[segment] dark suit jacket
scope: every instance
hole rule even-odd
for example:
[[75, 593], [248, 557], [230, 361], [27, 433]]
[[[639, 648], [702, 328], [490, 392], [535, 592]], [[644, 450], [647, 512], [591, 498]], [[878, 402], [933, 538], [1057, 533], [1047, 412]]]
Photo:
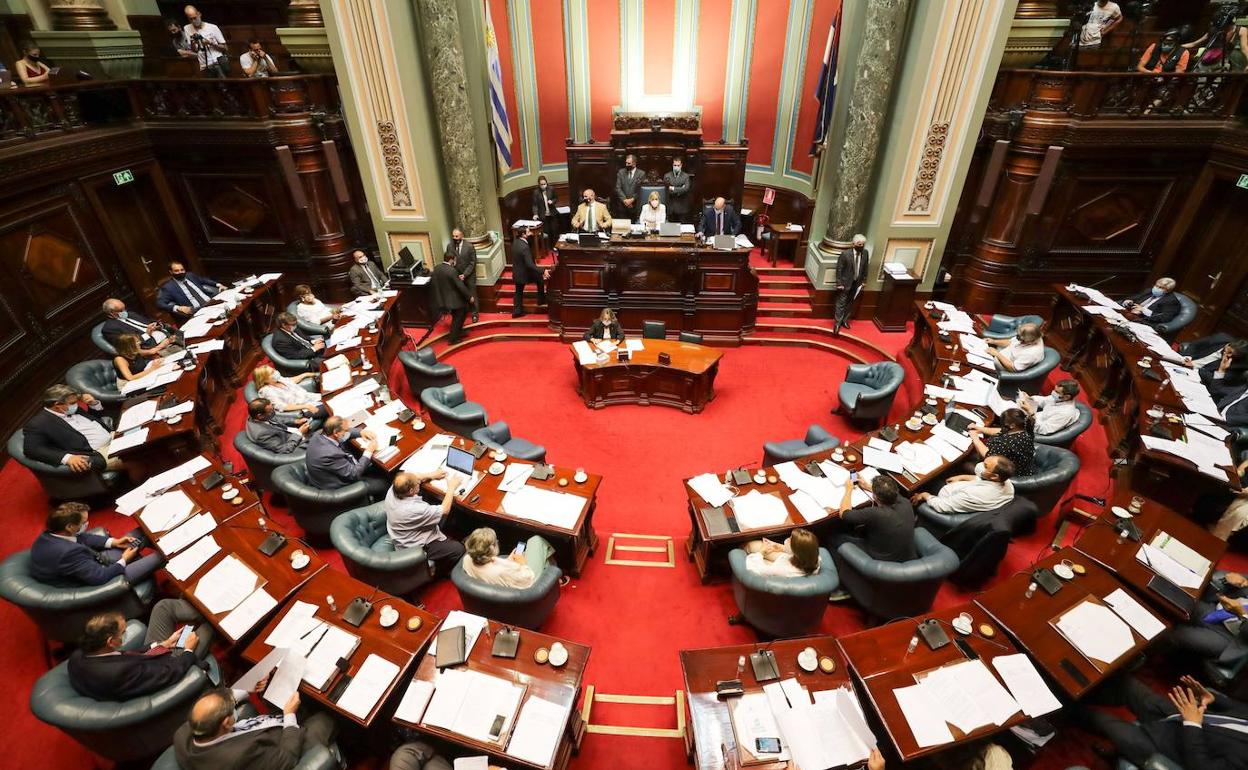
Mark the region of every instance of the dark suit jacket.
[[854, 261], [855, 249], [852, 247], [841, 251], [838, 257], [836, 276], [836, 283], [847, 288], [856, 286], [865, 282], [870, 258], [869, 250], [864, 247], [861, 256], [861, 263], [855, 276]]
[[863, 550], [873, 559], [883, 561], [905, 562], [915, 558], [914, 540], [915, 514], [910, 502], [902, 497], [889, 507], [882, 505], [844, 511], [842, 518], [847, 526], [861, 529], [864, 536]]
[[208, 746], [196, 745], [191, 735], [189, 724], [183, 724], [175, 733], [173, 745], [180, 770], [290, 770], [296, 766], [302, 754], [303, 746], [303, 729], [299, 727], [274, 727], [234, 734]]
[[[139, 336], [141, 347], [146, 348], [154, 347], [157, 343], [153, 339], [143, 337], [146, 333], [146, 327], [153, 320], [133, 311], [128, 311], [127, 322], [116, 318], [108, 318], [104, 321], [101, 331], [103, 337], [111, 344], [116, 347], [122, 335], [132, 335]], [[144, 328], [137, 328], [129, 323], [131, 320]]]
[[1248, 382], [1248, 361], [1241, 360], [1239, 361], [1233, 360], [1221, 379], [1214, 378], [1220, 364], [1220, 360], [1208, 363], [1199, 370], [1200, 379], [1206, 386], [1216, 401], [1232, 392], [1241, 390]]
[[476, 253], [475, 248], [468, 240], [461, 240], [459, 248], [455, 247], [453, 239], [447, 246], [444, 255], [453, 256], [455, 269], [461, 280], [474, 292], [476, 288]]
[[354, 296], [358, 297], [373, 294], [373, 289], [369, 277], [370, 271], [377, 280], [379, 287], [385, 284], [386, 276], [370, 261], [363, 265], [353, 263], [348, 272], [351, 290]]
[[355, 457], [342, 446], [322, 432], [319, 432], [308, 441], [305, 458], [309, 482], [314, 487], [327, 490], [338, 489], [358, 481], [371, 463], [371, 458]]
[[290, 432], [287, 428], [274, 421], [260, 421], [248, 418], [245, 428], [245, 434], [250, 441], [272, 452], [283, 454], [292, 453], [306, 445], [307, 437]]
[[[631, 211], [637, 210], [640, 205], [639, 195], [641, 185], [645, 178], [645, 173], [635, 167], [631, 172], [626, 168], [622, 168], [617, 171], [615, 194], [621, 206]], [[625, 198], [632, 198], [634, 202], [631, 207], [626, 207], [623, 202]]]
[[[726, 203], [723, 211], [724, 223], [724, 235], [735, 235], [740, 233], [741, 224], [739, 217], [731, 205]], [[716, 213], [713, 205], [704, 208], [700, 230], [708, 238], [716, 234]]]
[[115, 562], [106, 566], [97, 559], [97, 552], [107, 550], [108, 536], [90, 533], [79, 534], [74, 542], [45, 531], [36, 538], [30, 550], [30, 575], [40, 582], [55, 586], [68, 587], [101, 585], [124, 573], [124, 565]]
[[691, 178], [683, 169], [678, 177], [673, 171], [666, 172], [662, 178], [663, 183], [669, 186], [667, 197], [667, 211], [671, 213], [683, 215], [689, 211], [689, 194], [691, 187]]
[[[532, 214], [534, 219], [543, 220], [556, 217], [559, 213], [556, 211], [557, 199], [553, 187], [548, 186], [544, 196], [541, 188], [535, 188], [532, 197]], [[545, 210], [548, 205], [549, 213]]]
[[[1181, 304], [1173, 292], [1168, 292], [1149, 307], [1151, 315], [1139, 319], [1141, 323], [1154, 326], [1170, 322], [1176, 318], [1181, 311]], [[1135, 294], [1128, 298], [1137, 304], [1142, 303], [1152, 297], [1151, 289]]]
[[1231, 405], [1244, 392], [1244, 388], [1230, 389], [1216, 401], [1220, 413], [1229, 406], [1231, 407], [1226, 413], [1225, 418], [1226, 424], [1230, 427], [1248, 427], [1248, 398], [1239, 401], [1232, 406]]
[[1209, 714], [1248, 719], [1248, 705], [1232, 699], [1218, 692], [1212, 691], [1215, 698], [1206, 711], [1206, 720], [1202, 727], [1185, 726], [1179, 721], [1153, 721], [1139, 725], [1167, 757], [1177, 762], [1186, 770], [1242, 770], [1248, 767], [1248, 734], [1210, 724]]
[[321, 356], [323, 351], [316, 351], [311, 346], [311, 340], [307, 339], [297, 328], [289, 333], [279, 327], [274, 331], [272, 341], [274, 350], [282, 357], [297, 360], [306, 360]]
[[101, 701], [123, 701], [157, 692], [179, 682], [188, 670], [196, 666], [197, 658], [190, 650], [172, 650], [157, 652], [123, 652], [119, 654], [87, 656], [80, 649], [73, 652], [67, 662], [70, 684], [82, 695]]
[[[179, 282], [169, 278], [160, 285], [156, 301], [158, 307], [182, 319], [189, 318], [189, 315], [177, 313], [172, 309], [176, 306], [191, 306], [192, 304]], [[197, 275], [188, 271], [185, 277], [185, 281], [198, 287], [210, 298], [217, 293], [217, 282]], [[200, 299], [201, 306], [206, 303]]]
[[454, 266], [447, 262], [442, 262], [435, 267], [431, 275], [431, 302], [438, 312], [457, 310], [466, 306], [471, 295], [469, 289], [460, 278]]
[[612, 322], [607, 329], [600, 319], [595, 319], [591, 326], [584, 335], [583, 339], [587, 341], [594, 339], [604, 339], [619, 340], [624, 339], [624, 334], [621, 326], [618, 322]]
[[[65, 454], [85, 455], [91, 458], [93, 468], [103, 471], [106, 462], [103, 456], [91, 448], [85, 437], [61, 417], [41, 408], [25, 425], [23, 449], [28, 457], [53, 466], [61, 466]], [[79, 409], [78, 414], [107, 427], [103, 420], [103, 406], [93, 409]]]
[[534, 283], [542, 279], [542, 271], [534, 261], [530, 245], [526, 239], [520, 238], [515, 238], [512, 247], [512, 255], [513, 281], [518, 284], [523, 283]]

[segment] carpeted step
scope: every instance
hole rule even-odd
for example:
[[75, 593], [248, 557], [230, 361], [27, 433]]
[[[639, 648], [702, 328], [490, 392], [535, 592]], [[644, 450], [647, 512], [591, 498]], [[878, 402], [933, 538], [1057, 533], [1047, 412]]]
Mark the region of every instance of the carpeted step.
[[758, 306], [758, 313], [766, 315], [790, 318], [813, 318], [814, 310], [808, 304], [804, 306], [785, 302], [776, 302], [760, 299]]
[[760, 290], [759, 295], [760, 302], [780, 303], [789, 304], [804, 304], [809, 305], [811, 298], [810, 292], [804, 290], [798, 291], [787, 291], [781, 290], [770, 289], [766, 290]]
[[751, 336], [784, 337], [841, 345], [863, 353], [871, 360], [897, 360], [896, 356], [883, 347], [849, 330], [842, 330], [840, 334], [834, 334], [830, 323], [820, 319], [760, 318], [756, 320], [755, 330]]

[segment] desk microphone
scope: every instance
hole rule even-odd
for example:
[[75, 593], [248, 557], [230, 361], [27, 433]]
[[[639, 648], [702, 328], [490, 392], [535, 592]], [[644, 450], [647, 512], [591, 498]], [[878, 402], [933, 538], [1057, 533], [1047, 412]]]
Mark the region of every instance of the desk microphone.
[[341, 615], [343, 621], [355, 627], [359, 627], [371, 611], [373, 605], [372, 601], [380, 588], [375, 586], [372, 593], [367, 599], [358, 596], [351, 600], [346, 609]]

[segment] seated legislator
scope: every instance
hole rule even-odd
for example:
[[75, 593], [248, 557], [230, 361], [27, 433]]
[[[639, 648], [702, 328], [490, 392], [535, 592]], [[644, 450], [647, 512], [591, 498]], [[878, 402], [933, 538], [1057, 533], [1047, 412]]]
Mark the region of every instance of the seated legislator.
[[811, 575], [819, 569], [819, 543], [817, 538], [809, 529], [797, 528], [791, 532], [789, 538], [782, 544], [764, 538], [747, 542], [743, 547], [746, 553], [745, 565], [748, 571], [761, 575], [777, 577], [802, 577]]
[[24, 450], [27, 456], [52, 466], [66, 466], [74, 472], [120, 470], [123, 466], [120, 458], [108, 457], [107, 449], [112, 439], [112, 430], [103, 423], [103, 406], [89, 394], [80, 394], [62, 383], [49, 387], [43, 394], [43, 407], [24, 426]]
[[[399, 746], [392, 754], [389, 761], [388, 770], [452, 770], [452, 763], [437, 753], [431, 745], [423, 741], [409, 741]], [[497, 766], [487, 765], [487, 770], [501, 770]]]
[[1031, 475], [1035, 452], [1035, 443], [1031, 427], [1023, 409], [1010, 408], [1003, 411], [999, 418], [1001, 427], [973, 425], [969, 428], [972, 444], [981, 458], [985, 458], [991, 455], [999, 455], [1009, 460], [1015, 469], [1010, 476], [1024, 476]]
[[1240, 388], [1229, 391], [1224, 395], [1216, 396], [1219, 415], [1228, 427], [1248, 427], [1248, 384]]
[[1059, 381], [1048, 396], [1032, 396], [1020, 393], [1019, 406], [1031, 421], [1034, 434], [1042, 436], [1052, 435], [1066, 429], [1078, 420], [1079, 412], [1075, 405], [1080, 389], [1078, 383], [1071, 379], [1064, 379]]
[[125, 383], [140, 378], [151, 361], [151, 358], [141, 355], [141, 345], [140, 338], [134, 334], [124, 334], [119, 337], [115, 347], [118, 354], [113, 360], [114, 366], [117, 376], [119, 388], [123, 387]]
[[638, 222], [650, 231], [657, 231], [661, 225], [667, 222], [666, 206], [661, 201], [657, 191], [652, 191], [646, 203], [641, 209]]
[[280, 375], [273, 367], [262, 365], [253, 370], [253, 382], [257, 390], [257, 394], [271, 402], [277, 411], [298, 413], [300, 416], [313, 419], [323, 419], [328, 416], [328, 411], [319, 392], [309, 391], [299, 385], [303, 381], [316, 378], [312, 372], [306, 372], [289, 378]]
[[[1175, 625], [1168, 633], [1168, 640], [1177, 649], [1208, 661], [1232, 660], [1248, 656], [1248, 611], [1244, 606], [1248, 596], [1248, 579], [1236, 572], [1215, 573], [1196, 604], [1190, 620]], [[1231, 631], [1223, 621], [1239, 620], [1237, 631]]]
[[158, 692], [180, 681], [187, 671], [199, 665], [209, 646], [199, 636], [200, 628], [191, 630], [181, 646], [177, 644], [181, 636], [183, 623], [160, 635], [154, 634], [156, 614], [167, 616], [177, 613], [171, 605], [184, 605], [195, 618], [202, 621], [192, 605], [184, 600], [163, 599], [152, 610], [153, 622], [148, 628], [145, 639], [146, 649], [142, 651], [122, 651], [127, 619], [120, 613], [108, 612], [94, 616], [87, 622], [77, 650], [72, 653], [67, 662], [69, 680], [72, 687], [81, 694], [99, 701], [123, 701]]
[[348, 276], [352, 294], [356, 297], [368, 296], [380, 293], [386, 286], [387, 278], [371, 261], [363, 250], [356, 249], [352, 254], [354, 263], [349, 270]]
[[1181, 313], [1181, 304], [1173, 294], [1176, 284], [1173, 278], [1164, 277], [1158, 279], [1150, 289], [1131, 296], [1121, 302], [1129, 318], [1154, 327], [1173, 321]]
[[45, 584], [62, 587], [99, 586], [122, 574], [132, 586], [146, 579], [165, 563], [159, 552], [139, 557], [142, 547], [141, 530], [137, 528], [123, 537], [117, 538], [87, 532], [89, 509], [85, 504], [72, 502], [58, 505], [47, 517], [44, 530], [35, 540], [30, 550], [30, 573], [33, 578]]
[[121, 299], [109, 298], [103, 304], [103, 311], [106, 317], [100, 333], [115, 349], [122, 334], [137, 334], [140, 338], [140, 354], [146, 357], [168, 356], [182, 349], [174, 343], [174, 338], [161, 331], [159, 324], [140, 314], [129, 312]]
[[1074, 707], [1072, 714], [1080, 725], [1107, 738], [1118, 755], [1137, 767], [1157, 766], [1150, 758], [1157, 753], [1186, 770], [1241, 770], [1248, 767], [1248, 705], [1206, 688], [1190, 676], [1186, 676], [1163, 697], [1134, 676], [1123, 674], [1098, 688], [1095, 695], [1097, 705], [1124, 706], [1135, 716], [1135, 721], [1127, 721], [1116, 715], [1081, 703]]
[[926, 502], [932, 510], [940, 513], [953, 514], [975, 513], [995, 510], [1011, 502], [1014, 497], [1014, 487], [1009, 480], [1014, 474], [1014, 467], [1007, 458], [990, 454], [979, 467], [979, 473], [975, 475], [956, 475], [949, 478], [937, 494], [921, 492], [912, 496], [911, 501], [916, 505]]
[[235, 712], [238, 702], [265, 691], [269, 677], [263, 677], [249, 694], [246, 690], [221, 688], [204, 693], [192, 706], [187, 723], [178, 728], [173, 739], [173, 747], [180, 770], [289, 770], [296, 766], [306, 747], [315, 745], [329, 748], [337, 732], [336, 723], [327, 713], [317, 712], [306, 717], [302, 726], [299, 721], [300, 696], [296, 691], [283, 706], [281, 715], [266, 715], [237, 719]]
[[1197, 360], [1186, 359], [1184, 364], [1198, 371], [1201, 381], [1215, 398], [1225, 395], [1248, 383], [1248, 340], [1237, 339], [1229, 342], [1221, 348]]
[[386, 493], [390, 485], [389, 481], [379, 469], [372, 473], [372, 457], [377, 448], [374, 434], [367, 428], [357, 433], [367, 441], [366, 447], [358, 459], [347, 450], [347, 444], [356, 435], [341, 417], [331, 417], [325, 421], [321, 431], [308, 440], [305, 458], [308, 481], [314, 487], [327, 490], [338, 489], [358, 481], [365, 481], [371, 498], [378, 499]]
[[582, 200], [572, 218], [571, 223], [574, 230], [586, 232], [599, 232], [610, 233], [612, 221], [611, 216], [606, 205], [597, 201], [595, 191], [588, 188], [583, 193]]
[[217, 281], [188, 272], [183, 264], [175, 261], [170, 263], [169, 268], [170, 278], [161, 284], [156, 299], [157, 307], [170, 313], [181, 322], [191, 317], [196, 311], [212, 302], [212, 297], [227, 287]]
[[736, 235], [740, 233], [741, 225], [739, 217], [731, 205], [728, 205], [723, 197], [717, 197], [712, 206], [704, 209], [700, 227], [700, 231], [705, 237], [710, 238], [716, 235]]
[[[431, 474], [398, 473], [384, 501], [388, 533], [396, 550], [414, 547], [423, 547], [429, 561], [434, 564], [436, 576], [443, 577], [448, 574], [464, 555], [466, 549], [460, 543], [447, 537], [440, 527], [450, 512], [454, 501], [453, 490], [458, 489], [463, 480], [461, 475], [439, 470]], [[447, 492], [438, 506], [424, 501], [419, 493], [424, 480], [443, 479]]]
[[610, 340], [617, 343], [624, 342], [624, 333], [615, 315], [614, 311], [609, 308], [604, 308], [601, 312], [599, 318], [594, 321], [584, 335], [584, 339], [591, 342], [605, 340]]
[[901, 489], [895, 480], [884, 474], [878, 474], [868, 482], [860, 476], [855, 483], [874, 497], [875, 505], [855, 509], [851, 505], [853, 485], [847, 484], [839, 518], [853, 531], [833, 537], [833, 554], [841, 544], [848, 542], [857, 545], [871, 558], [877, 561], [905, 562], [915, 559], [914, 534], [916, 518], [912, 505], [901, 493]]
[[267, 398], [257, 398], [248, 403], [249, 418], [244, 428], [247, 438], [255, 444], [275, 453], [282, 454], [290, 454], [306, 447], [308, 433], [311, 429], [312, 421], [306, 418], [300, 418], [298, 426], [293, 430], [277, 421], [275, 408]]
[[308, 339], [298, 330], [295, 316], [285, 311], [277, 315], [277, 326], [273, 334], [272, 342], [274, 350], [282, 357], [295, 360], [313, 360], [314, 369], [318, 369], [325, 350], [325, 342], [322, 338]]
[[340, 311], [329, 307], [316, 297], [311, 287], [305, 284], [295, 286], [294, 293], [298, 301], [296, 308], [297, 318], [305, 323], [317, 326], [329, 324], [338, 320], [340, 316]]
[[518, 543], [515, 549], [505, 558], [501, 557], [497, 536], [493, 528], [475, 529], [463, 542], [467, 554], [461, 559], [464, 572], [470, 577], [492, 585], [520, 589], [531, 587], [547, 565], [553, 562], [555, 554], [551, 544], [540, 536], [533, 536], [523, 543]]
[[1192, 52], [1180, 46], [1180, 34], [1178, 29], [1171, 29], [1166, 31], [1160, 41], [1149, 45], [1142, 54], [1136, 66], [1136, 72], [1167, 73], [1180, 73], [1187, 72]]
[[1045, 349], [1039, 325], [1032, 323], [1020, 325], [1016, 337], [1006, 340], [987, 340], [990, 346], [988, 351], [1007, 371], [1023, 371], [1043, 362]]

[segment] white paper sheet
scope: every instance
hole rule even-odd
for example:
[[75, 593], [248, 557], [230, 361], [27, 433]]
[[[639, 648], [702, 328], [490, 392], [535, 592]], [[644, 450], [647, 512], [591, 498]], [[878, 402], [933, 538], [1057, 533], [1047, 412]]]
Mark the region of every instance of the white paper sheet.
[[229, 553], [197, 582], [194, 594], [210, 614], [219, 614], [231, 611], [253, 592], [259, 579], [255, 573], [244, 563], [233, 555]]
[[644, 350], [644, 341], [640, 338], [625, 338], [625, 346], [628, 351], [632, 352], [636, 352]]
[[117, 432], [124, 432], [147, 422], [155, 416], [158, 407], [157, 400], [153, 398], [134, 405], [121, 413], [116, 428]]
[[1135, 643], [1129, 626], [1107, 607], [1090, 601], [1085, 601], [1066, 612], [1057, 623], [1057, 627], [1068, 641], [1088, 658], [1107, 664], [1112, 663], [1132, 649]]
[[993, 724], [1000, 726], [1004, 724], [1020, 711], [1020, 706], [1003, 685], [989, 670], [980, 659], [952, 665], [942, 669], [944, 675], [963, 689], [972, 701], [980, 707]]
[[755, 529], [778, 526], [788, 520], [788, 511], [781, 498], [772, 494], [765, 494], [755, 489], [747, 493], [733, 498], [731, 502], [736, 520], [741, 530]]
[[1136, 554], [1136, 559], [1147, 566], [1157, 574], [1182, 588], [1199, 589], [1204, 579], [1177, 562], [1167, 554], [1146, 543], [1142, 543]]
[[242, 690], [250, 692], [255, 688], [256, 684], [270, 674], [280, 663], [289, 650], [282, 648], [275, 648], [266, 655], [231, 685], [231, 689]]
[[396, 718], [412, 724], [417, 724], [421, 721], [429, 701], [434, 691], [434, 684], [428, 680], [414, 680], [410, 681], [398, 706], [395, 713]]
[[501, 502], [502, 511], [510, 516], [530, 520], [565, 529], [573, 529], [582, 511], [587, 503], [587, 499], [578, 495], [525, 485], [517, 491], [505, 493]]
[[499, 483], [499, 489], [505, 492], [515, 492], [523, 488], [532, 474], [535, 466], [527, 463], [507, 463], [502, 479]]
[[[483, 630], [488, 626], [488, 620], [484, 617], [459, 610], [451, 610], [439, 628], [439, 632], [454, 628], [461, 627], [465, 628], [465, 655], [470, 653]], [[428, 655], [436, 657], [437, 639], [437, 634], [432, 639], [428, 648]]]
[[1153, 538], [1150, 545], [1168, 555], [1175, 561], [1198, 576], [1202, 578], [1207, 574], [1212, 565], [1209, 559], [1202, 556], [1195, 550], [1165, 531], [1159, 531]]
[[497, 716], [505, 718], [499, 735], [506, 735], [510, 724], [514, 721], [524, 687], [507, 680], [468, 669], [446, 669], [438, 676], [433, 697], [426, 710], [423, 724], [450, 730], [464, 736], [488, 743], [495, 742], [489, 733]]
[[216, 523], [212, 516], [205, 512], [191, 517], [175, 528], [157, 539], [156, 544], [157, 548], [167, 557], [171, 556], [215, 529]]
[[728, 502], [733, 496], [731, 491], [714, 474], [705, 473], [689, 479], [688, 483], [690, 487], [702, 497], [708, 505], [715, 507], [721, 506]]
[[279, 709], [283, 709], [290, 698], [298, 690], [307, 662], [303, 656], [290, 650], [284, 655], [275, 670], [263, 695], [263, 699]]
[[322, 392], [328, 393], [336, 391], [346, 387], [351, 382], [351, 370], [349, 366], [343, 366], [326, 371], [322, 375]]
[[862, 450], [862, 459], [864, 464], [879, 469], [899, 473], [903, 472], [904, 465], [901, 457], [892, 452], [882, 452], [869, 446], [864, 446]]
[[129, 433], [113, 438], [108, 446], [108, 451], [110, 456], [134, 447], [144, 444], [147, 440], [149, 432], [149, 427], [142, 427]]
[[184, 521], [191, 514], [195, 507], [193, 501], [180, 489], [175, 489], [148, 502], [139, 517], [141, 522], [152, 532], [161, 533], [168, 531]]
[[590, 343], [584, 340], [579, 340], [573, 343], [573, 348], [577, 356], [579, 362], [582, 366], [595, 364], [597, 361], [597, 355]]
[[221, 549], [213, 536], [209, 534], [201, 538], [177, 555], [167, 561], [165, 568], [177, 581], [185, 581], [209, 559]]
[[274, 647], [291, 648], [299, 638], [320, 621], [314, 617], [318, 606], [297, 599], [265, 639], [264, 643]]
[[1165, 624], [1120, 587], [1104, 598], [1105, 602], [1124, 620], [1137, 632], [1146, 639], [1150, 640], [1165, 630]]
[[1027, 655], [1021, 654], [997, 656], [991, 662], [1026, 715], [1034, 718], [1060, 709], [1061, 705]]
[[207, 340], [187, 345], [187, 349], [195, 355], [218, 351], [223, 349], [225, 345], [225, 340]]
[[473, 757], [459, 757], [455, 758], [452, 770], [489, 770], [489, 756], [475, 756]]
[[930, 700], [936, 707], [941, 718], [946, 722], [953, 725], [965, 734], [996, 723], [979, 702], [975, 700], [969, 686], [959, 677], [958, 666], [950, 666], [931, 671], [920, 683]]
[[789, 494], [789, 500], [797, 509], [807, 523], [812, 523], [827, 517], [829, 515], [826, 509], [822, 507], [806, 492], [799, 490]]
[[401, 667], [375, 654], [370, 654], [362, 664], [337, 702], [340, 708], [362, 720], [366, 718], [399, 674]]
[[932, 701], [926, 688], [920, 683], [909, 687], [895, 689], [894, 694], [918, 745], [923, 748], [950, 743], [954, 740], [944, 720], [940, 715], [937, 704]]
[[222, 620], [220, 624], [221, 630], [229, 637], [234, 640], [240, 639], [247, 633], [270, 611], [277, 606], [277, 600], [262, 587], [255, 590], [226, 616]]
[[306, 638], [295, 642], [292, 650], [306, 654], [307, 664], [303, 674], [304, 680], [317, 689], [323, 689], [337, 670], [337, 661], [341, 658], [349, 659], [359, 643], [359, 637], [353, 633], [331, 623], [326, 623], [323, 630], [314, 631]]
[[525, 702], [519, 713], [507, 750], [508, 754], [519, 759], [544, 767], [550, 764], [561, 737], [567, 720], [568, 710], [555, 703], [532, 695]]

